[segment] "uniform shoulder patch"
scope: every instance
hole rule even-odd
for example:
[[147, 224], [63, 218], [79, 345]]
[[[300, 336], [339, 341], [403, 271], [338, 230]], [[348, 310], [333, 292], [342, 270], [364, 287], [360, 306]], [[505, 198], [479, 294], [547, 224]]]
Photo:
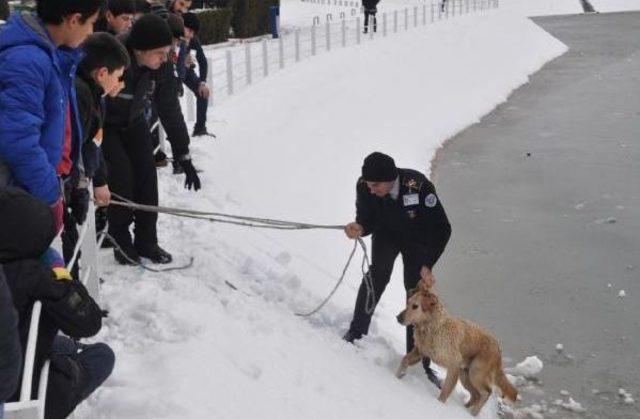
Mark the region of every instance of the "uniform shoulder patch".
[[431, 208], [435, 207], [437, 203], [437, 198], [435, 194], [431, 193], [425, 197], [425, 206]]

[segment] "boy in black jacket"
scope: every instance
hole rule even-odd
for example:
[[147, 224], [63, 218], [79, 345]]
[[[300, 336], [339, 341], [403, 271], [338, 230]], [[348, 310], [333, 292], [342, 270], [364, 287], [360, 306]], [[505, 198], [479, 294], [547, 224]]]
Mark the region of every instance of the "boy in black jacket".
[[[95, 202], [99, 206], [109, 206], [111, 196], [106, 175], [106, 164], [100, 148], [103, 136], [104, 110], [104, 95], [115, 96], [123, 86], [121, 78], [125, 69], [129, 64], [128, 53], [122, 44], [113, 36], [107, 33], [96, 33], [87, 38], [82, 47], [86, 55], [79, 66], [75, 82], [80, 121], [83, 133], [81, 163], [74, 166], [72, 181], [65, 184], [66, 202], [71, 211], [64, 214], [63, 251], [66, 263], [71, 259], [78, 237], [75, 224], [84, 224], [88, 210], [89, 198], [88, 184], [92, 179]], [[106, 213], [98, 212], [97, 229], [102, 229], [106, 223]], [[72, 269], [74, 276], [78, 276], [77, 264]]]
[[[168, 55], [171, 49], [173, 38], [169, 25], [161, 18], [150, 13], [136, 20], [125, 42], [132, 63], [125, 73], [125, 87], [115, 98], [108, 98], [103, 149], [109, 170], [109, 185], [111, 190], [126, 198], [142, 204], [158, 206], [158, 184], [147, 112], [152, 101], [171, 144], [173, 157], [185, 172], [185, 188], [199, 190], [201, 186], [200, 180], [192, 163], [189, 151], [189, 137], [178, 99], [177, 83], [172, 63], [168, 62]], [[109, 206], [109, 232], [121, 249], [115, 252], [116, 261], [123, 264], [139, 262], [142, 256], [156, 263], [170, 263], [173, 257], [158, 245], [157, 228], [157, 214]], [[132, 221], [135, 225], [135, 240], [130, 236], [129, 227]]]
[[[197, 15], [193, 13], [186, 13], [182, 16], [184, 21], [184, 33], [187, 44], [185, 51], [186, 57], [186, 72], [184, 76], [184, 84], [193, 92], [197, 99], [197, 117], [192, 136], [201, 136], [206, 135], [216, 137], [208, 132], [206, 126], [208, 103], [210, 92], [209, 86], [207, 85], [208, 61], [198, 37], [197, 37], [200, 27], [199, 21]], [[198, 75], [195, 71], [195, 65], [189, 51], [195, 51], [198, 68]]]
[[[41, 369], [46, 359], [51, 361], [45, 409], [45, 419], [61, 419], [67, 417], [75, 407], [102, 383], [111, 374], [115, 358], [113, 352], [107, 345], [100, 343], [88, 345], [75, 344], [68, 338], [58, 335], [59, 330], [71, 337], [77, 339], [95, 335], [101, 329], [103, 313], [84, 287], [77, 279], [73, 279], [63, 267], [61, 258], [56, 252], [45, 251], [56, 234], [52, 215], [46, 204], [16, 188], [0, 188], [0, 259], [19, 319], [19, 336], [22, 347], [26, 349], [32, 308], [35, 301], [42, 301], [42, 313], [38, 331], [32, 387], [32, 396], [37, 393]], [[17, 400], [17, 393], [9, 400]], [[82, 353], [76, 350], [82, 345]]]

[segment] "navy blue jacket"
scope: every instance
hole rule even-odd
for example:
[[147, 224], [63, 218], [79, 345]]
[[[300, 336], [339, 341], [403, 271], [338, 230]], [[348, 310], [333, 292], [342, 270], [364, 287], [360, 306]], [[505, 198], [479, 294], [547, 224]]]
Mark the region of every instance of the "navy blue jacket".
[[54, 204], [60, 196], [60, 188], [56, 168], [61, 159], [63, 147], [67, 105], [71, 104], [73, 131], [76, 139], [73, 143], [71, 159], [77, 161], [80, 151], [81, 126], [78, 119], [74, 82], [76, 68], [83, 55], [80, 50], [63, 50], [56, 48], [40, 20], [33, 13], [14, 13], [0, 33], [0, 184], [19, 186], [48, 204]]
[[16, 390], [21, 368], [21, 351], [18, 333], [18, 317], [12, 301], [10, 290], [6, 282], [2, 267], [0, 264], [0, 403], [7, 401]]

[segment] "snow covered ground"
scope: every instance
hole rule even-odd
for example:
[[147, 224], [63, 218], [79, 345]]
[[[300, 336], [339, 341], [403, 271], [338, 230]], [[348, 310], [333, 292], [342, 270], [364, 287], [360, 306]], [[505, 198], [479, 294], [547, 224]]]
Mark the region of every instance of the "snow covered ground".
[[[99, 337], [113, 346], [118, 356], [113, 377], [78, 411], [78, 418], [371, 418], [468, 418], [463, 405], [467, 394], [459, 388], [445, 407], [436, 400], [437, 392], [417, 366], [400, 382], [392, 375], [404, 352], [404, 330], [394, 320], [405, 303], [399, 265], [377, 310], [370, 335], [353, 347], [339, 339], [348, 326], [359, 281], [359, 254], [337, 294], [320, 313], [305, 319], [293, 314], [311, 309], [327, 295], [337, 279], [352, 246], [340, 231], [272, 232], [160, 216], [160, 242], [180, 262], [195, 256], [195, 265], [189, 270], [160, 274], [116, 266], [109, 252], [102, 252], [102, 302], [111, 315]], [[192, 142], [195, 164], [202, 169], [203, 190], [196, 194], [182, 189], [182, 177], [160, 170], [161, 204], [316, 223], [343, 224], [353, 219], [355, 183], [363, 156], [377, 149], [395, 156], [398, 165], [430, 172], [429, 163], [442, 142], [490, 111], [546, 62], [562, 54], [567, 48], [520, 14], [508, 9], [477, 16], [469, 15], [442, 24], [424, 27], [366, 44], [337, 50], [285, 69], [234, 96], [210, 112], [210, 125], [220, 140], [197, 139]], [[495, 400], [487, 405], [479, 417], [494, 418], [497, 410]]]

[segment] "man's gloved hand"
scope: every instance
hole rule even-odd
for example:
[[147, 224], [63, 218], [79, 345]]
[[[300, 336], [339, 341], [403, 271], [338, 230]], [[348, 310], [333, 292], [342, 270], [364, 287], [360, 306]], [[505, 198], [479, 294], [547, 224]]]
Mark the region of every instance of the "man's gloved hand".
[[185, 174], [185, 188], [191, 190], [192, 188], [197, 192], [201, 187], [201, 182], [194, 167], [190, 158], [186, 158], [179, 161], [182, 168]]
[[63, 200], [61, 196], [55, 203], [50, 206], [52, 212], [56, 234], [57, 235], [62, 231], [63, 225], [63, 217], [64, 209]]
[[71, 213], [78, 224], [82, 225], [85, 221], [87, 216], [89, 205], [90, 195], [88, 189], [84, 188], [73, 188], [70, 193], [70, 202], [68, 202], [68, 206], [71, 210]]

